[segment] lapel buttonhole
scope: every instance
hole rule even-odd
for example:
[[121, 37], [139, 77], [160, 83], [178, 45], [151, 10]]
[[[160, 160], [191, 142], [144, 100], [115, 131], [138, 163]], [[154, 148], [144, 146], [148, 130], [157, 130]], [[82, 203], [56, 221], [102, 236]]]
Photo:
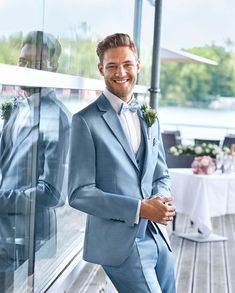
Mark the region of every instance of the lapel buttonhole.
[[156, 144], [156, 140], [157, 139], [153, 138], [153, 146], [157, 145]]

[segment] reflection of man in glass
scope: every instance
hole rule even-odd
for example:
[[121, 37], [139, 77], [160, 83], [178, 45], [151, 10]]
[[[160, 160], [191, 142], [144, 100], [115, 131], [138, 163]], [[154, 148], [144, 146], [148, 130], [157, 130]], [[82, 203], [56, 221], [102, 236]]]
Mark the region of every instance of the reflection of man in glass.
[[[0, 271], [0, 291], [9, 286], [12, 281], [10, 273], [29, 258], [30, 252], [29, 243], [35, 243], [34, 251], [39, 249], [43, 244], [50, 241], [55, 236], [56, 230], [55, 208], [64, 204], [61, 196], [68, 145], [69, 135], [69, 122], [67, 109], [63, 105], [56, 97], [54, 90], [47, 88], [35, 88], [22, 86], [23, 93], [16, 101], [16, 106], [2, 132], [0, 148]], [[52, 35], [36, 31], [28, 34], [24, 40], [19, 58], [19, 65], [21, 66], [50, 71], [56, 71], [61, 50], [59, 42]], [[32, 220], [35, 220], [35, 226], [32, 225]], [[34, 235], [36, 241], [31, 241]]]

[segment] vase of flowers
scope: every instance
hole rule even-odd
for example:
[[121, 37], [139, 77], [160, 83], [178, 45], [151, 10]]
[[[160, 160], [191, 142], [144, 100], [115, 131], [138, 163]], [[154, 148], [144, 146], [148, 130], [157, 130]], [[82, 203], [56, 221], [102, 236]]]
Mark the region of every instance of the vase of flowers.
[[192, 163], [191, 167], [193, 168], [193, 173], [196, 174], [207, 174], [207, 175], [211, 174], [215, 172], [216, 168], [214, 161], [210, 156], [197, 156]]

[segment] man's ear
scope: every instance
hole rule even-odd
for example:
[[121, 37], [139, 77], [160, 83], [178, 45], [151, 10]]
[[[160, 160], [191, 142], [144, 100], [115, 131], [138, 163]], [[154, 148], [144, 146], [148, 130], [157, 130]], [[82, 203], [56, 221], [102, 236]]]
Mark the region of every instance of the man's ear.
[[103, 66], [100, 62], [98, 65], [98, 68], [101, 75], [103, 75]]

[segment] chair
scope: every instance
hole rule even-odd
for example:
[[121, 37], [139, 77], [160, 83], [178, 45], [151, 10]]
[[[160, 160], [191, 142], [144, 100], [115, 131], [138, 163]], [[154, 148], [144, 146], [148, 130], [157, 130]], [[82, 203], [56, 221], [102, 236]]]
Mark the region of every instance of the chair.
[[162, 134], [162, 139], [165, 152], [166, 153], [168, 153], [170, 147], [181, 143], [180, 131], [164, 131]]
[[179, 130], [175, 130], [177, 131], [164, 131], [162, 134], [162, 136], [163, 144], [166, 156], [166, 162], [168, 167], [171, 168], [190, 168], [192, 163], [194, 159], [194, 156], [192, 155], [184, 155], [176, 156], [169, 153], [169, 148], [177, 144], [181, 144], [181, 134]]
[[224, 139], [223, 143], [223, 147], [225, 147], [225, 146], [230, 148], [232, 144], [235, 144], [235, 135], [227, 135], [229, 136], [225, 136]]
[[180, 130], [165, 130], [164, 133], [169, 134], [174, 134], [176, 139], [176, 143], [179, 144], [181, 144], [181, 134]]
[[204, 143], [209, 144], [214, 144], [219, 146], [220, 144], [220, 140], [216, 140], [204, 139], [194, 139], [194, 143], [195, 145]]

